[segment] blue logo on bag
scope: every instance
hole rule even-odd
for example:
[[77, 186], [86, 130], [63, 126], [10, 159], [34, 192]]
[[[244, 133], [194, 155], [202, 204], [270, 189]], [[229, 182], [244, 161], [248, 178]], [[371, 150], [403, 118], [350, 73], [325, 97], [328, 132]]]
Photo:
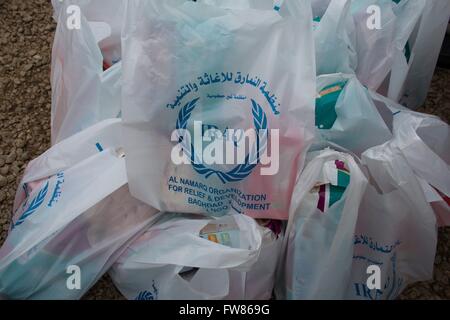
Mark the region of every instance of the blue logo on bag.
[[[401, 244], [400, 240], [395, 241], [392, 245], [382, 245], [368, 236], [364, 235], [354, 235], [354, 246], [358, 245], [366, 247], [373, 251], [373, 257], [369, 257], [365, 255], [354, 255], [352, 259], [358, 260], [362, 263], [366, 262], [367, 265], [372, 264], [380, 266], [383, 270], [390, 269], [389, 273], [386, 271], [386, 279], [384, 279], [384, 284], [382, 290], [378, 289], [374, 289], [370, 290], [364, 282], [355, 282], [354, 284], [355, 296], [364, 298], [370, 300], [377, 300], [383, 298], [390, 300], [396, 298], [399, 294], [404, 285], [404, 278], [399, 273], [397, 269], [397, 249]], [[380, 261], [377, 261], [376, 257], [381, 258], [386, 255], [389, 255], [390, 264], [386, 264]]]
[[59, 200], [62, 194], [62, 192], [61, 188], [65, 181], [63, 172], [61, 172], [56, 175], [56, 181], [55, 185], [54, 190], [47, 206], [50, 208], [54, 206]]
[[45, 185], [39, 192], [35, 198], [33, 199], [28, 207], [25, 211], [12, 227], [13, 228], [21, 224], [25, 221], [25, 219], [31, 215], [36, 212], [36, 211], [42, 204], [43, 203], [48, 191], [49, 184], [48, 180]]
[[142, 291], [141, 291], [135, 299], [136, 300], [148, 300], [146, 301], [153, 300], [157, 300], [158, 296], [158, 290], [155, 284], [155, 282], [153, 279], [152, 287], [151, 291], [146, 291], [148, 290]]
[[[252, 99], [251, 98], [252, 108], [253, 122], [257, 133], [263, 130], [264, 134], [260, 135], [256, 135], [256, 142], [257, 146], [256, 159], [252, 159], [248, 153], [245, 158], [245, 162], [233, 168], [232, 170], [225, 172], [206, 167], [197, 157], [193, 145], [188, 143], [182, 136], [180, 138], [184, 151], [189, 157], [194, 170], [207, 178], [215, 174], [224, 184], [227, 182], [235, 182], [243, 180], [252, 173], [252, 171], [260, 161], [260, 155], [267, 149], [267, 117], [261, 106]], [[179, 112], [176, 124], [176, 130], [185, 129], [186, 131], [188, 122], [200, 98], [197, 98], [183, 105], [185, 106]]]

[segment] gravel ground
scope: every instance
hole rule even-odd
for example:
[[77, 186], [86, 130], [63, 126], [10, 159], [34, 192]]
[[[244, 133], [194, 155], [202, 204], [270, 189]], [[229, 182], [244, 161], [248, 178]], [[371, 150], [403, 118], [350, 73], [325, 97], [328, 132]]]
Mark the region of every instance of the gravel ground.
[[[27, 163], [41, 154], [50, 146], [50, 112], [51, 90], [49, 80], [52, 42], [55, 25], [51, 17], [52, 9], [48, 0], [0, 0], [0, 245], [5, 241], [11, 217], [11, 211], [16, 188]], [[433, 280], [412, 285], [402, 294], [401, 299], [450, 299], [450, 228], [440, 230], [435, 272]], [[450, 70], [437, 69], [426, 105], [420, 111], [438, 115], [448, 123], [450, 122]], [[84, 299], [123, 299], [119, 292], [114, 288], [109, 277], [105, 275], [87, 294]]]

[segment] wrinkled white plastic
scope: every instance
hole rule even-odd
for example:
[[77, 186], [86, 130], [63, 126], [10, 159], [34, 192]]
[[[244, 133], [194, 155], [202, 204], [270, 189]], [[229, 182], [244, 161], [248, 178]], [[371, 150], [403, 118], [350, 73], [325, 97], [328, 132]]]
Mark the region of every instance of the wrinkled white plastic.
[[[120, 53], [120, 35], [117, 30], [120, 26], [110, 27], [111, 36], [104, 39], [104, 30], [95, 30], [110, 26], [104, 20], [109, 16], [108, 22], [117, 21], [111, 13], [100, 14], [102, 7], [97, 6], [102, 2], [104, 6], [123, 14], [120, 6], [123, 1], [99, 1], [88, 1], [72, 2], [80, 6], [80, 14], [81, 24], [79, 29], [68, 29], [67, 22], [69, 15], [66, 10], [72, 4], [67, 1], [61, 2], [55, 1], [55, 13], [58, 23], [56, 28], [52, 54], [52, 69], [51, 74], [52, 92], [51, 131], [52, 144], [59, 142], [104, 119], [115, 118], [119, 116], [121, 111], [120, 91], [121, 83], [121, 62], [117, 63], [107, 70], [103, 71], [104, 62], [109, 58], [104, 58], [108, 50]], [[90, 21], [87, 14], [97, 21]], [[103, 44], [104, 48], [100, 47], [98, 41]], [[112, 59], [120, 60], [120, 56]]]
[[[265, 210], [237, 209], [253, 217], [286, 219], [295, 174], [302, 166], [304, 156], [312, 136], [314, 89], [314, 60], [312, 44], [311, 13], [309, 1], [296, 2], [305, 10], [298, 10], [298, 15], [282, 18], [275, 10], [239, 9], [210, 6], [200, 3], [177, 1], [152, 1], [129, 1], [123, 39], [123, 69], [124, 75], [123, 100], [124, 138], [130, 189], [134, 196], [162, 211], [190, 213], [211, 213], [208, 208], [189, 204], [187, 194], [169, 191], [169, 181], [172, 177], [183, 178], [203, 183], [209, 190], [235, 188], [244, 194], [264, 194], [270, 206]], [[171, 158], [171, 151], [178, 143], [170, 141], [179, 119], [185, 120], [189, 114], [188, 129], [192, 128], [194, 120], [217, 126], [222, 130], [226, 128], [249, 129], [254, 127], [251, 99], [255, 99], [267, 116], [268, 129], [279, 129], [280, 145], [280, 162], [278, 174], [272, 175], [260, 175], [260, 164], [243, 181], [223, 183], [216, 174], [206, 176], [195, 171], [191, 164], [175, 165]], [[262, 89], [236, 85], [235, 81], [198, 88], [198, 95], [202, 97], [192, 114], [185, 111], [189, 102], [193, 102], [197, 95], [192, 93], [183, 99], [178, 99], [182, 86], [203, 76], [205, 72], [213, 75], [230, 72], [236, 77], [239, 71], [243, 76], [260, 77]], [[247, 97], [243, 102], [225, 101], [210, 103], [203, 97], [213, 93], [236, 94]], [[269, 105], [260, 92], [268, 90], [277, 97], [279, 116]], [[223, 172], [234, 169], [236, 165], [212, 166]], [[226, 208], [214, 213], [219, 216], [231, 208], [225, 201]], [[293, 34], [292, 29], [299, 30]]]
[[425, 194], [428, 200], [431, 204], [437, 216], [440, 225], [450, 225], [450, 207], [449, 203], [450, 193], [450, 126], [435, 116], [414, 112], [399, 105], [380, 95], [372, 93], [373, 101], [378, 101], [391, 112], [391, 118], [394, 136], [391, 142], [394, 145], [401, 151], [407, 163], [418, 177], [421, 182]]
[[[429, 280], [432, 276], [437, 239], [436, 219], [422, 189], [420, 182], [407, 164], [402, 152], [391, 141], [382, 145], [367, 150], [363, 155], [362, 163], [364, 170], [370, 178], [367, 188], [362, 187], [359, 193], [348, 189], [345, 201], [353, 203], [350, 207], [342, 209], [344, 220], [332, 223], [332, 218], [323, 213], [305, 209], [298, 211], [299, 206], [292, 208], [293, 218], [288, 226], [284, 246], [286, 260], [282, 259], [279, 271], [279, 280], [276, 287], [277, 298], [304, 299], [362, 299], [366, 300], [395, 299], [407, 285], [417, 281]], [[299, 202], [315, 183], [320, 167], [314, 167], [323, 163], [330, 151], [325, 151], [308, 164], [301, 177], [298, 196]], [[380, 285], [378, 289], [369, 289], [366, 284], [369, 278], [368, 267], [374, 265], [379, 267]], [[296, 228], [294, 221], [303, 217], [309, 228]], [[346, 162], [356, 164], [352, 158]], [[350, 182], [355, 177], [351, 174]]]
[[[352, 2], [352, 12], [355, 26], [356, 38], [356, 49], [358, 60], [358, 65], [356, 71], [359, 80], [366, 86], [371, 89], [376, 90], [381, 84], [390, 71], [392, 65], [394, 48], [393, 43], [395, 35], [396, 25], [396, 17], [393, 11], [392, 4], [392, 0], [358, 0]], [[379, 8], [381, 23], [380, 29], [372, 28], [368, 28], [368, 22], [371, 16], [367, 11], [371, 5], [375, 5]]]
[[[383, 143], [392, 137], [391, 132], [387, 126], [372, 100], [369, 92], [359, 81], [355, 76], [340, 74], [331, 74], [317, 77], [317, 92], [319, 92], [324, 88], [333, 84], [338, 83], [347, 82], [338, 98], [335, 108], [337, 116], [336, 120], [332, 128], [328, 129], [320, 129], [320, 120], [316, 119], [316, 125], [319, 125], [318, 130], [318, 136], [325, 140], [336, 144], [359, 155], [369, 148]], [[316, 108], [321, 107], [316, 105]]]
[[[397, 17], [396, 35], [394, 41], [394, 58], [389, 83], [389, 88], [387, 93], [387, 97], [398, 102], [403, 95], [406, 78], [415, 58], [414, 41], [414, 31], [417, 27], [421, 17], [427, 4], [427, 0], [409, 0], [407, 1], [402, 1], [398, 4], [394, 6], [394, 12]], [[405, 48], [408, 44], [410, 48], [410, 53], [409, 62], [405, 54]]]
[[88, 20], [94, 35], [106, 34], [106, 36], [99, 38], [99, 42], [98, 45], [100, 48], [105, 61], [110, 66], [121, 60], [121, 32], [123, 24], [125, 5], [126, 0], [66, 0], [62, 1], [58, 0], [52, 0], [52, 4], [54, 9], [54, 18], [57, 22], [60, 13], [68, 8], [69, 5], [75, 5], [79, 7], [82, 14]]
[[446, 0], [435, 0], [428, 1], [424, 9], [416, 35], [414, 45], [412, 49], [415, 55], [414, 60], [412, 63], [404, 84], [405, 90], [404, 94], [400, 101], [404, 105], [412, 109], [416, 109], [425, 102], [434, 72], [439, 56], [442, 44], [447, 28], [450, 15], [450, 1]]
[[[358, 216], [358, 209], [367, 184], [366, 178], [352, 157], [346, 154], [330, 150], [325, 150], [312, 159], [306, 166], [295, 186], [292, 205], [289, 212], [290, 218], [283, 243], [283, 251], [278, 272], [278, 280], [276, 288], [276, 295], [278, 299], [338, 299], [344, 297], [351, 274], [350, 269], [353, 253], [353, 237]], [[318, 211], [316, 203], [306, 203], [305, 198], [317, 183], [327, 181], [326, 163], [335, 160], [343, 161], [350, 172], [350, 182], [345, 191], [343, 197], [325, 212]]]
[[351, 11], [351, 1], [347, 0], [332, 0], [327, 7], [325, 12], [321, 14], [324, 4], [316, 3], [313, 2], [313, 12], [315, 12], [315, 17], [320, 17], [320, 22], [314, 32], [317, 71], [317, 75], [322, 75], [342, 72], [340, 73], [354, 74], [358, 64], [358, 58], [356, 50], [356, 37], [355, 28]]
[[[425, 281], [431, 279], [433, 275], [433, 267], [437, 241], [436, 219], [428, 203], [418, 180], [411, 169], [407, 164], [401, 151], [393, 144], [389, 142], [370, 149], [363, 154], [362, 160], [367, 167], [372, 178], [371, 183], [367, 188], [360, 206], [354, 241], [355, 245], [353, 263], [351, 270], [351, 278], [345, 299], [354, 299], [377, 300], [384, 299], [395, 299], [407, 285], [417, 281]], [[380, 289], [367, 289], [368, 274], [366, 269], [371, 265], [377, 265], [380, 269]]]
[[[157, 211], [130, 196], [127, 185], [125, 160], [117, 149], [120, 145], [112, 136], [108, 136], [110, 144], [106, 142], [105, 135], [118, 124], [108, 120], [92, 128], [56, 145], [33, 162], [28, 168], [17, 192], [15, 209], [10, 232], [0, 251], [0, 294], [13, 299], [79, 299], [109, 268], [128, 243], [150, 226]], [[81, 270], [79, 290], [69, 290], [67, 268], [73, 265], [78, 266]], [[102, 153], [97, 149], [95, 140], [104, 143]], [[83, 156], [73, 157], [78, 151], [84, 152]], [[104, 132], [98, 132], [99, 127], [103, 127]]]
[[[390, 0], [311, 0], [313, 16], [322, 18], [312, 34], [310, 2], [295, 0], [200, 0], [194, 3], [182, 0], [146, 1], [106, 0], [52, 0], [57, 27], [52, 60], [52, 148], [28, 164], [16, 195], [12, 228], [0, 252], [0, 297], [20, 299], [78, 299], [117, 261], [110, 273], [120, 291], [129, 299], [270, 299], [278, 256], [282, 252], [277, 296], [287, 298], [372, 299], [394, 299], [411, 282], [431, 279], [436, 243], [436, 223], [450, 226], [450, 131], [447, 124], [435, 117], [413, 112], [364, 88], [376, 89], [411, 108], [419, 106], [425, 99], [450, 13], [449, 0], [404, 0], [397, 4]], [[241, 249], [226, 247], [198, 237], [199, 230], [213, 220], [205, 217], [162, 214], [131, 196], [128, 186], [121, 131], [122, 34], [127, 1], [129, 10], [123, 39], [127, 82], [124, 91], [126, 145], [128, 154], [128, 172], [132, 178], [134, 194], [161, 209], [183, 212], [204, 213], [203, 209], [188, 208], [181, 197], [163, 192], [169, 173], [185, 173], [190, 178], [192, 169], [173, 169], [167, 152], [173, 144], [166, 144], [177, 119], [160, 115], [189, 78], [224, 67], [268, 78], [281, 102], [289, 108], [280, 124], [283, 133], [280, 173], [275, 179], [252, 179], [243, 187], [250, 193], [284, 194], [273, 202], [278, 208], [269, 214], [250, 213], [255, 216], [287, 219], [287, 205], [291, 204], [287, 237], [274, 238], [273, 233], [246, 216], [222, 217], [238, 221], [243, 241]], [[362, 155], [361, 168], [354, 155], [329, 151], [308, 154], [313, 159], [300, 175], [306, 150], [310, 144], [314, 93], [327, 85], [343, 80], [348, 82], [336, 105], [337, 119], [332, 129], [320, 130], [317, 144], [338, 144], [353, 154]], [[324, 213], [305, 203], [305, 194], [326, 177], [325, 161], [336, 158], [345, 161], [351, 168], [351, 182], [343, 199]], [[382, 30], [368, 30], [366, 8], [373, 4], [381, 6]], [[226, 111], [216, 116], [207, 116], [208, 124], [222, 118], [231, 123], [247, 123], [249, 113]], [[380, 265], [382, 288], [375, 290], [367, 289], [367, 266]], [[81, 267], [81, 290], [69, 290], [67, 286], [67, 267], [72, 265]], [[80, 30], [69, 30], [66, 25], [69, 5], [78, 5], [82, 13]], [[179, 275], [186, 267], [199, 268], [189, 281]], [[314, 91], [314, 46], [319, 77]], [[406, 61], [404, 50], [407, 40], [411, 48], [410, 62]], [[355, 73], [362, 84], [352, 75], [331, 74], [336, 72]]]
[[[229, 247], [200, 237], [200, 231], [212, 220], [204, 218], [166, 214], [161, 220], [149, 229], [127, 249], [110, 271], [111, 276], [118, 289], [129, 299], [235, 299], [269, 299], [271, 294], [280, 241], [274, 239], [271, 235], [271, 231], [261, 227], [251, 218], [241, 215], [234, 215], [220, 218], [217, 222], [223, 224], [235, 221], [239, 229], [240, 243], [239, 247]], [[184, 279], [180, 274], [187, 267], [197, 269], [191, 279]]]

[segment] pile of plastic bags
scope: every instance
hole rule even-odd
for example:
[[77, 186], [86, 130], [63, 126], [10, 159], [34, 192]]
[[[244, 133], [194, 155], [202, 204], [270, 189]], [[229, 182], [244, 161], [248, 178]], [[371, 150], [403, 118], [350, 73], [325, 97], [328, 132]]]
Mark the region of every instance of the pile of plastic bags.
[[[450, 225], [450, 126], [436, 117], [411, 111], [424, 102], [450, 15], [450, 3], [446, 0], [224, 0], [130, 0], [53, 0], [55, 18], [58, 22], [52, 56], [52, 148], [28, 164], [16, 195], [10, 232], [0, 251], [0, 296], [12, 299], [79, 299], [108, 271], [119, 291], [129, 299], [395, 299], [408, 284], [432, 278], [438, 226]], [[368, 268], [373, 265], [381, 271], [379, 287], [367, 287]], [[79, 289], [68, 286], [68, 266], [81, 269]], [[79, 28], [70, 28], [67, 18], [76, 19], [79, 13]]]

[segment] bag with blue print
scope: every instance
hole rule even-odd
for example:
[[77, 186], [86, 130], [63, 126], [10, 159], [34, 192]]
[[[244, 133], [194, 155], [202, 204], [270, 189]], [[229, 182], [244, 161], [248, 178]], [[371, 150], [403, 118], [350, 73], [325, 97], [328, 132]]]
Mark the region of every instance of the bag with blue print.
[[[120, 128], [120, 120], [107, 120], [55, 145], [45, 153], [30, 163], [26, 170], [16, 195], [13, 217], [9, 234], [0, 251], [0, 296], [12, 299], [79, 299], [103, 275], [131, 241], [148, 227], [157, 216], [156, 211], [143, 203], [131, 197], [127, 185], [125, 162], [115, 134]], [[71, 270], [78, 270], [76, 274], [71, 274]]]
[[[434, 260], [437, 241], [437, 229], [436, 218], [419, 181], [400, 150], [392, 140], [382, 145], [374, 147], [363, 153], [361, 161], [348, 155], [331, 151], [323, 151], [307, 165], [296, 188], [295, 198], [299, 199], [297, 205], [291, 209], [292, 218], [287, 227], [283, 250], [285, 258], [280, 260], [279, 274], [276, 289], [277, 298], [298, 299], [361, 299], [368, 300], [395, 299], [407, 285], [417, 281], [424, 281], [432, 278]], [[354, 190], [349, 189], [356, 173], [358, 189]], [[314, 166], [322, 167], [322, 174], [319, 169]], [[332, 177], [326, 180], [322, 177]]]
[[162, 211], [202, 214], [210, 216], [221, 216], [230, 212], [249, 215], [255, 218], [286, 219], [296, 174], [302, 168], [305, 155], [313, 136], [315, 70], [312, 43], [312, 15], [309, 1], [284, 1], [283, 6], [295, 3], [299, 9], [290, 16], [283, 17], [275, 10], [209, 5], [203, 2], [150, 0], [128, 2], [123, 41], [124, 82], [123, 95], [124, 143], [130, 188], [132, 195]]
[[273, 221], [260, 225], [252, 218], [242, 215], [233, 215], [215, 219], [201, 218], [197, 216], [166, 213], [156, 224], [151, 227], [131, 245], [117, 261], [109, 273], [116, 286], [126, 298], [138, 300], [166, 300], [179, 299], [184, 300], [237, 299], [270, 299], [273, 291], [275, 270], [278, 260], [282, 238], [281, 223]]
[[370, 174], [370, 181], [360, 205], [357, 223], [353, 241], [354, 245], [353, 262], [351, 269], [351, 277], [344, 298], [349, 299], [377, 300], [394, 299], [410, 284], [417, 281], [426, 281], [432, 279], [437, 240], [437, 228], [436, 219], [419, 182], [400, 149], [390, 141], [382, 145], [367, 150], [362, 156], [362, 162]]

